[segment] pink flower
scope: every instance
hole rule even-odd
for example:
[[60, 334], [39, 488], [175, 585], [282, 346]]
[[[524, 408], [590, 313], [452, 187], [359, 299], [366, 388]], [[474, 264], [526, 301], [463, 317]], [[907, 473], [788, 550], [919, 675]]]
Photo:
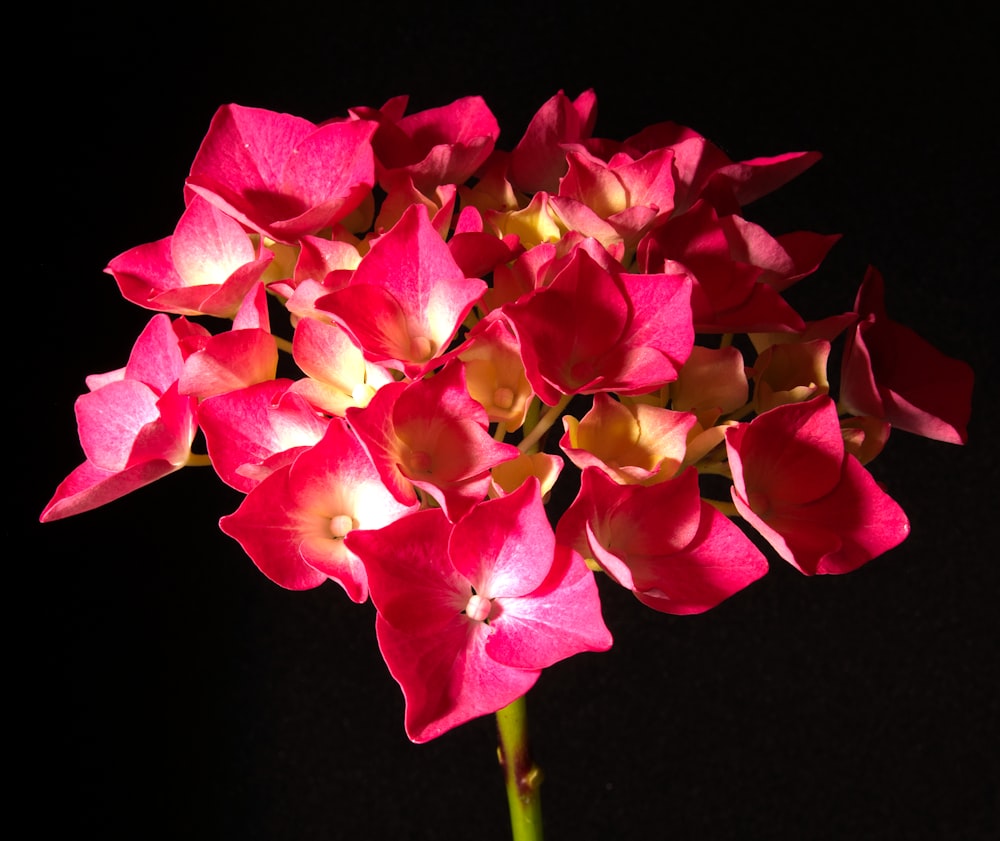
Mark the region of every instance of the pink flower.
[[608, 257], [603, 266], [583, 247], [579, 247], [552, 283], [503, 308], [520, 343], [527, 376], [535, 392], [546, 403], [554, 406], [562, 395], [611, 391], [627, 394], [647, 392], [677, 377], [677, 371], [690, 354], [694, 339], [689, 304], [691, 282], [687, 274], [626, 274]]
[[292, 380], [274, 379], [207, 398], [198, 405], [198, 417], [212, 465], [224, 483], [247, 494], [264, 478], [276, 469], [290, 463], [301, 451], [314, 445], [322, 438], [329, 421], [320, 415], [300, 396], [291, 390]]
[[582, 142], [591, 136], [596, 119], [597, 107], [596, 96], [593, 90], [585, 91], [572, 101], [561, 89], [541, 107], [532, 118], [523, 136], [515, 146], [509, 157], [509, 180], [517, 188], [528, 193], [539, 192], [556, 193], [559, 179], [566, 173], [568, 166], [564, 144]]
[[351, 110], [356, 116], [378, 123], [372, 142], [376, 155], [377, 171], [380, 184], [384, 188], [399, 175], [409, 176], [418, 190], [431, 191], [439, 185], [463, 183], [471, 177], [488, 158], [500, 133], [499, 124], [481, 96], [470, 96], [458, 99], [447, 105], [404, 115], [408, 102], [408, 96], [399, 96], [390, 100], [379, 109], [360, 107]]
[[290, 390], [301, 395], [320, 411], [343, 418], [348, 406], [364, 407], [378, 388], [393, 381], [392, 375], [387, 369], [366, 361], [361, 351], [340, 325], [326, 323], [316, 318], [305, 317], [298, 321], [293, 340], [293, 354], [295, 362], [307, 376], [296, 381]]
[[[805, 266], [796, 267], [790, 256], [786, 262], [778, 260], [776, 251], [782, 253], [774, 240], [770, 249], [762, 247], [763, 232], [758, 228], [735, 227], [731, 217], [720, 218], [710, 203], [700, 200], [688, 212], [670, 219], [655, 229], [639, 243], [637, 261], [642, 270], [648, 272], [678, 271], [680, 267], [690, 272], [694, 282], [691, 303], [695, 329], [700, 332], [796, 331], [804, 329], [804, 322], [773, 285], [763, 281], [768, 277], [783, 280], [807, 269], [816, 258], [815, 249], [809, 251]], [[738, 234], [752, 229], [757, 235], [753, 248]], [[753, 264], [748, 260], [759, 256], [767, 267]], [[774, 265], [780, 265], [787, 274], [778, 276]]]
[[320, 126], [293, 115], [230, 104], [217, 110], [193, 162], [185, 187], [189, 197], [196, 193], [253, 230], [279, 242], [292, 243], [344, 219], [368, 197], [374, 184], [374, 158], [370, 140], [377, 125], [361, 120], [332, 121]]
[[884, 419], [897, 428], [929, 438], [956, 444], [967, 442], [967, 426], [971, 412], [971, 399], [974, 377], [971, 367], [963, 361], [946, 356], [910, 328], [887, 317], [884, 304], [884, 284], [882, 276], [874, 267], [870, 267], [858, 292], [855, 307], [859, 320], [847, 339], [843, 359], [841, 383], [841, 400], [851, 413]]
[[767, 560], [734, 523], [700, 498], [696, 470], [686, 470], [673, 479], [653, 485], [619, 484], [598, 467], [587, 467], [582, 471], [580, 493], [558, 522], [556, 539], [573, 547], [587, 558], [593, 558], [617, 583], [633, 591], [639, 601], [660, 612], [682, 615], [706, 612], [767, 573]]
[[482, 279], [466, 277], [438, 232], [432, 227], [426, 207], [420, 204], [411, 206], [393, 228], [375, 242], [358, 266], [349, 285], [317, 300], [316, 307], [327, 312], [350, 333], [369, 361], [400, 370], [410, 377], [420, 376], [447, 349], [463, 320], [488, 286]]
[[901, 543], [909, 533], [909, 521], [900, 507], [878, 484], [856, 458], [846, 452], [835, 405], [827, 395], [803, 402], [780, 405], [748, 422], [727, 429], [726, 445], [734, 483], [731, 493], [736, 509], [774, 548], [781, 557], [805, 574], [846, 573]]
[[607, 163], [579, 146], [567, 148], [568, 171], [560, 181], [558, 195], [551, 198], [552, 205], [562, 221], [571, 229], [609, 243], [622, 241], [628, 253], [632, 252], [641, 235], [659, 221], [667, 218], [673, 209], [672, 152], [666, 149], [654, 150], [636, 160], [624, 153], [615, 154]]
[[112, 260], [106, 270], [115, 279], [122, 294], [126, 299], [146, 308], [187, 315], [205, 314], [231, 319], [239, 309], [246, 294], [261, 277], [275, 255], [264, 248], [259, 252], [241, 224], [198, 195], [191, 201], [179, 220], [172, 236], [130, 249]]
[[593, 467], [601, 470], [620, 484], [652, 484], [668, 480], [676, 474], [685, 458], [687, 438], [697, 420], [694, 414], [641, 403], [625, 403], [603, 393], [595, 394], [592, 408], [579, 420], [571, 416], [563, 416], [564, 434], [559, 443], [561, 448], [575, 465], [582, 469]]
[[496, 441], [489, 435], [486, 409], [469, 395], [465, 382], [464, 363], [457, 361], [447, 365], [432, 377], [408, 383], [391, 383], [380, 387], [365, 408], [347, 407], [346, 417], [366, 448], [385, 485], [401, 503], [409, 505], [418, 499], [416, 487], [426, 492], [442, 506], [450, 519], [457, 520], [487, 496], [490, 486], [490, 469], [500, 463], [519, 456], [518, 447]]
[[352, 601], [360, 603], [368, 598], [367, 576], [360, 560], [345, 544], [345, 536], [354, 528], [377, 529], [415, 510], [419, 506], [401, 504], [386, 490], [363, 448], [342, 419], [333, 418], [320, 441], [299, 454], [292, 463], [275, 470], [251, 490], [235, 513], [221, 518], [220, 529], [238, 541], [260, 570], [272, 581], [287, 589], [302, 590], [319, 586], [329, 578], [341, 585]]
[[232, 329], [213, 336], [206, 335], [184, 340], [184, 347], [188, 354], [179, 381], [179, 390], [183, 394], [196, 396], [200, 399], [274, 379], [278, 362], [278, 352], [274, 337], [270, 332], [266, 290], [259, 282], [254, 292], [248, 293], [233, 321]]
[[153, 316], [136, 341], [125, 368], [86, 378], [91, 391], [79, 397], [75, 405], [80, 440], [86, 459], [59, 486], [40, 516], [42, 522], [52, 521], [87, 511], [108, 503], [183, 467], [189, 456], [196, 429], [196, 399], [178, 393], [178, 382], [184, 363], [181, 339], [207, 335], [205, 329], [182, 318], [172, 322], [166, 314]]
[[405, 730], [413, 742], [425, 742], [470, 719], [497, 711], [529, 691], [545, 668], [579, 652], [608, 650], [613, 640], [602, 619], [596, 581], [579, 554], [557, 544], [540, 497], [537, 480], [531, 478], [514, 493], [479, 504], [460, 522], [451, 524], [439, 508], [421, 511], [374, 531], [352, 531], [346, 538], [347, 546], [362, 559], [367, 569], [372, 599], [377, 609], [376, 627], [380, 651], [406, 699]]

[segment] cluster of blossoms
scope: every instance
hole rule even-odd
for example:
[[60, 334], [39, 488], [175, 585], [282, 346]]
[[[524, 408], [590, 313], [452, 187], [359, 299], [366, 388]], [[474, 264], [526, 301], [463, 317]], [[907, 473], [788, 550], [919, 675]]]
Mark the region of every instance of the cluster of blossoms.
[[[894, 427], [938, 440], [965, 442], [973, 373], [886, 314], [880, 273], [869, 268], [851, 311], [806, 323], [782, 294], [815, 270], [839, 237], [800, 231], [774, 236], [741, 215], [743, 207], [799, 175], [820, 158], [810, 151], [734, 162], [695, 131], [671, 122], [657, 123], [622, 141], [595, 137], [596, 97], [589, 90], [573, 100], [561, 91], [541, 106], [512, 150], [498, 149], [499, 125], [479, 96], [408, 115], [406, 96], [318, 124], [287, 114], [229, 104], [216, 111], [184, 185], [185, 208], [171, 235], [120, 254], [106, 268], [127, 300], [154, 312], [123, 369], [89, 377], [75, 408], [85, 461], [64, 480], [40, 517], [46, 522], [93, 509], [190, 464], [207, 464], [245, 499], [221, 524], [267, 577], [284, 588], [307, 590], [332, 579], [356, 603], [374, 602], [379, 647], [406, 700], [405, 731], [417, 743], [515, 701], [535, 683], [542, 669], [578, 652], [610, 648], [594, 574], [603, 573], [655, 610], [673, 614], [702, 613], [761, 577], [768, 568], [758, 542], [805, 574], [845, 573], [902, 542], [908, 532], [907, 516], [867, 470]], [[552, 519], [544, 504], [567, 466], [580, 485], [564, 513]], [[827, 366], [836, 340], [842, 339], [838, 395], [831, 396]], [[280, 315], [292, 336], [271, 333]]]

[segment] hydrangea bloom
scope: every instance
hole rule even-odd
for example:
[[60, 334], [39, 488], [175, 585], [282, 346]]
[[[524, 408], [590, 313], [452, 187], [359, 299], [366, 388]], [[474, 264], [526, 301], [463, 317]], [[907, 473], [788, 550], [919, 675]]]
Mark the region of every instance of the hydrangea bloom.
[[[171, 233], [112, 258], [107, 270], [126, 299], [155, 312], [122, 370], [90, 377], [75, 407], [85, 461], [60, 484], [40, 519], [56, 520], [106, 504], [188, 464], [212, 464], [219, 479], [245, 496], [219, 523], [270, 580], [292, 591], [336, 583], [350, 601], [374, 603], [379, 647], [406, 700], [405, 733], [421, 743], [479, 715], [501, 713], [562, 658], [610, 647], [595, 578], [605, 575], [657, 612], [703, 613], [762, 577], [770, 551], [807, 575], [849, 572], [897, 545], [909, 533], [906, 514], [868, 470], [895, 427], [946, 442], [965, 443], [973, 373], [885, 314], [882, 276], [870, 268], [852, 310], [807, 323], [784, 292], [818, 270], [839, 235], [801, 230], [770, 232], [750, 219], [752, 202], [806, 172], [821, 156], [806, 150], [736, 161], [692, 128], [662, 120], [622, 140], [598, 135], [596, 94], [558, 92], [540, 106], [519, 138], [501, 146], [499, 123], [481, 96], [409, 113], [405, 95], [352, 109], [318, 124], [293, 115], [228, 103], [215, 112], [184, 184], [185, 208]], [[560, 490], [569, 507], [556, 518], [545, 503]], [[842, 351], [840, 395], [826, 367]], [[207, 453], [191, 453], [200, 429]]]

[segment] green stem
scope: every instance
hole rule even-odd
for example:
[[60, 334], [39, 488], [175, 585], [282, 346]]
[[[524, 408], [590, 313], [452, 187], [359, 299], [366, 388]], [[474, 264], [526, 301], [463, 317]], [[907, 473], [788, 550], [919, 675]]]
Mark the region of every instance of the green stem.
[[555, 405], [547, 408], [530, 431], [526, 433], [518, 447], [522, 453], [535, 453], [534, 447], [559, 417], [571, 400], [571, 395], [563, 395]]
[[528, 742], [526, 704], [524, 696], [496, 712], [499, 742], [498, 757], [504, 776], [507, 793], [513, 841], [543, 841], [540, 788], [543, 777], [541, 770], [531, 759]]

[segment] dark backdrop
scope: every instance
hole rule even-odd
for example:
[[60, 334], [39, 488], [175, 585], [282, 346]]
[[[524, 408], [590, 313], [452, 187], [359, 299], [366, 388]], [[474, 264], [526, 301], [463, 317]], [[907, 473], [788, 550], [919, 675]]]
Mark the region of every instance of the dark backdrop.
[[96, 512], [41, 527], [36, 518], [57, 484], [81, 459], [71, 406], [87, 374], [119, 367], [149, 313], [122, 301], [103, 267], [122, 250], [170, 234], [182, 208], [182, 181], [215, 108], [226, 101], [287, 111], [318, 121], [407, 92], [414, 111], [481, 93], [497, 114], [508, 149], [549, 95], [595, 88], [599, 103], [597, 135], [620, 138], [666, 118], [692, 126], [737, 159], [814, 148], [826, 157], [791, 185], [745, 211], [775, 234], [801, 229], [844, 234], [819, 273], [789, 293], [808, 318], [848, 309], [868, 262], [887, 277], [889, 313], [977, 369], [970, 444], [957, 448], [896, 432], [873, 470], [913, 519], [908, 542], [849, 576], [808, 579], [776, 560], [769, 575], [707, 615], [679, 618], [658, 614], [601, 581], [613, 651], [576, 657], [546, 671], [528, 698], [535, 756], [546, 771], [543, 804], [549, 839], [852, 839], [983, 839], [997, 837], [996, 562], [995, 441], [996, 135], [992, 123], [997, 76], [982, 20], [804, 9], [789, 16], [627, 7], [572, 12], [546, 4], [497, 8], [490, 18], [439, 9], [403, 14], [372, 4], [350, 7], [246, 4], [237, 9], [165, 7], [104, 13], [82, 6], [26, 29], [31, 48], [8, 72], [16, 107], [9, 107], [15, 186], [8, 206], [27, 215], [6, 242], [8, 301], [16, 308], [6, 411], [15, 528], [7, 531], [9, 646], [18, 712], [9, 725], [19, 752], [15, 769], [35, 838], [56, 830], [96, 837], [308, 841], [346, 838], [505, 839], [507, 815], [490, 716], [419, 747], [402, 730], [403, 700], [375, 648], [372, 605], [354, 606], [334, 584], [296, 594], [271, 585], [215, 523], [240, 501], [207, 471], [185, 470]]

